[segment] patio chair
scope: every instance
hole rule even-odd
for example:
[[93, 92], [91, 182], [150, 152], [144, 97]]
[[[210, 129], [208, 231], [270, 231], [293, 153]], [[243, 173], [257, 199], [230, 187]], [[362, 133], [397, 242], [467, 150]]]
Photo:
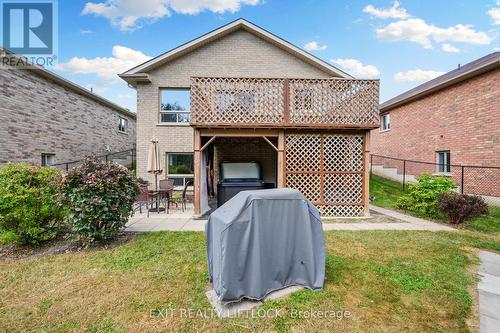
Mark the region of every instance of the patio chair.
[[151, 205], [151, 208], [155, 200], [155, 198], [151, 195], [150, 195], [147, 184], [140, 184], [140, 192], [138, 197], [135, 203], [134, 204], [135, 206], [133, 212], [135, 213], [138, 209], [141, 214], [142, 212], [142, 207], [145, 206], [146, 208], [147, 213], [147, 217], [149, 217], [149, 210]]
[[185, 184], [182, 194], [182, 196], [180, 200], [182, 211], [184, 212], [185, 208], [186, 210], [187, 194], [187, 190], [189, 186], [193, 186], [193, 181], [189, 180], [191, 181], [186, 181]]
[[166, 210], [167, 214], [170, 207], [170, 203], [175, 203], [177, 206], [177, 203], [172, 200], [171, 195], [172, 197], [172, 192], [174, 188], [174, 180], [172, 179], [161, 179], [159, 182], [159, 189], [161, 196], [161, 200], [165, 202], [165, 203]]

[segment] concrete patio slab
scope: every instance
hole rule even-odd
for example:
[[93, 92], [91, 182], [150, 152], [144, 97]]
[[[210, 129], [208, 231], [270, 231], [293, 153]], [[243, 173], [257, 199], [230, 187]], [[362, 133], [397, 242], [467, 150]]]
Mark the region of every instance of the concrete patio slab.
[[[407, 215], [387, 209], [373, 206], [370, 208], [378, 214], [377, 219], [357, 219], [350, 223], [345, 219], [340, 222], [332, 222], [333, 220], [323, 223], [323, 229], [327, 231], [332, 230], [401, 230], [428, 231], [456, 231], [456, 229], [443, 225]], [[184, 212], [178, 210], [174, 210], [168, 213], [151, 213], [148, 218], [145, 213], [137, 214], [130, 218], [125, 230], [139, 232], [162, 231], [204, 231], [207, 220], [193, 218], [194, 213], [192, 209], [189, 209]], [[384, 222], [383, 216], [387, 216], [387, 219], [391, 222]], [[381, 222], [374, 222], [375, 220]]]
[[500, 255], [489, 252], [482, 251], [479, 253], [480, 263], [480, 267], [479, 272], [480, 280], [478, 284], [479, 296], [480, 333], [489, 333], [500, 332], [500, 273], [499, 269], [500, 265]]
[[261, 301], [252, 300], [244, 299], [238, 302], [231, 303], [226, 305], [220, 303], [214, 290], [213, 289], [206, 292], [206, 295], [210, 303], [214, 309], [219, 318], [236, 317], [242, 314], [246, 311], [248, 311], [260, 306], [265, 302], [269, 300], [276, 300], [287, 296], [294, 292], [304, 289], [300, 286], [291, 286], [286, 288], [275, 291], [270, 293]]

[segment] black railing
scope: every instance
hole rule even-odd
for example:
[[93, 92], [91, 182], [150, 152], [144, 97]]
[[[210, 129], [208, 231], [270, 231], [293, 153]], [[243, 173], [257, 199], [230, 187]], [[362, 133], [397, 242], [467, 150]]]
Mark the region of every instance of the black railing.
[[[103, 160], [107, 162], [112, 161], [123, 165], [135, 172], [136, 166], [136, 152], [135, 148], [131, 149], [117, 152], [109, 153], [102, 155], [94, 156], [97, 158]], [[84, 161], [84, 159], [77, 160], [68, 162], [57, 163], [50, 166], [56, 167], [65, 171], [69, 171], [72, 168], [78, 165]]]
[[[428, 173], [438, 175], [442, 175], [454, 180], [457, 185], [457, 189], [462, 193], [492, 197], [491, 202], [500, 204], [500, 166], [483, 166], [460, 164], [452, 164], [411, 160], [372, 154], [370, 155], [370, 174], [374, 174], [398, 181], [402, 184], [403, 191], [405, 191], [407, 183], [415, 180], [415, 177], [423, 173]], [[440, 173], [439, 169], [449, 171]]]

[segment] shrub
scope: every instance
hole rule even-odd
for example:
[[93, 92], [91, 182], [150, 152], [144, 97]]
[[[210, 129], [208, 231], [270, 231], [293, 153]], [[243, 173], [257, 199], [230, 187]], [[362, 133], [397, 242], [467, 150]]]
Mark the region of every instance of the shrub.
[[69, 219], [75, 232], [85, 244], [112, 238], [124, 227], [132, 211], [132, 206], [139, 192], [138, 182], [128, 169], [114, 162], [104, 162], [94, 158], [88, 158], [80, 165], [69, 171], [64, 180], [62, 190], [63, 194], [62, 200], [69, 209]]
[[439, 207], [448, 217], [450, 224], [462, 224], [466, 219], [470, 219], [484, 215], [489, 214], [488, 207], [483, 198], [476, 196], [463, 194], [459, 194], [454, 192], [442, 193], [438, 198], [438, 203]]
[[438, 196], [443, 193], [452, 191], [456, 186], [452, 180], [442, 176], [433, 176], [429, 174], [423, 174], [417, 177], [417, 183], [408, 183], [408, 192], [397, 200], [396, 205], [400, 208], [429, 216], [436, 216], [440, 213], [438, 208], [437, 201]]
[[64, 210], [56, 203], [61, 184], [62, 176], [61, 171], [55, 168], [34, 166], [26, 163], [14, 163], [5, 165], [0, 168], [0, 229], [8, 234], [10, 239], [22, 244], [35, 244], [52, 239], [56, 236], [64, 216]]

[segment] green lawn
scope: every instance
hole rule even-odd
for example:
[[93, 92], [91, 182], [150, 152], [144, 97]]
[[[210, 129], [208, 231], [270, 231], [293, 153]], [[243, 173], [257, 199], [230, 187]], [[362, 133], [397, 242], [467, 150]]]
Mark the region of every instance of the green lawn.
[[[377, 206], [388, 208], [397, 209], [396, 204], [397, 199], [403, 194], [402, 189], [402, 185], [399, 183], [373, 174], [370, 179], [370, 196], [375, 197], [375, 200], [371, 203]], [[500, 235], [500, 207], [489, 206], [490, 213], [488, 216], [484, 216], [465, 222], [463, 226], [467, 229], [486, 233], [490, 233]], [[444, 216], [436, 219], [442, 222], [446, 222]], [[412, 213], [411, 214], [418, 216], [418, 214]], [[426, 218], [424, 215], [420, 217]]]
[[[93, 250], [29, 259], [0, 261], [0, 331], [89, 332], [138, 331], [144, 332], [163, 331], [193, 332], [198, 331], [229, 332], [263, 331], [396, 332], [413, 331], [468, 332], [467, 320], [472, 317], [473, 301], [470, 291], [476, 284], [477, 247], [500, 251], [499, 238], [470, 232], [359, 231], [355, 232], [325, 232], [327, 253], [325, 289], [318, 292], [303, 290], [283, 300], [267, 302], [261, 309], [277, 315], [266, 318], [257, 315], [221, 320], [211, 315], [205, 292], [208, 278], [205, 251], [204, 233], [190, 232], [163, 232], [142, 234], [125, 244], [108, 249]], [[315, 317], [311, 318], [297, 317], [297, 311], [312, 310], [334, 311], [345, 319]]]

